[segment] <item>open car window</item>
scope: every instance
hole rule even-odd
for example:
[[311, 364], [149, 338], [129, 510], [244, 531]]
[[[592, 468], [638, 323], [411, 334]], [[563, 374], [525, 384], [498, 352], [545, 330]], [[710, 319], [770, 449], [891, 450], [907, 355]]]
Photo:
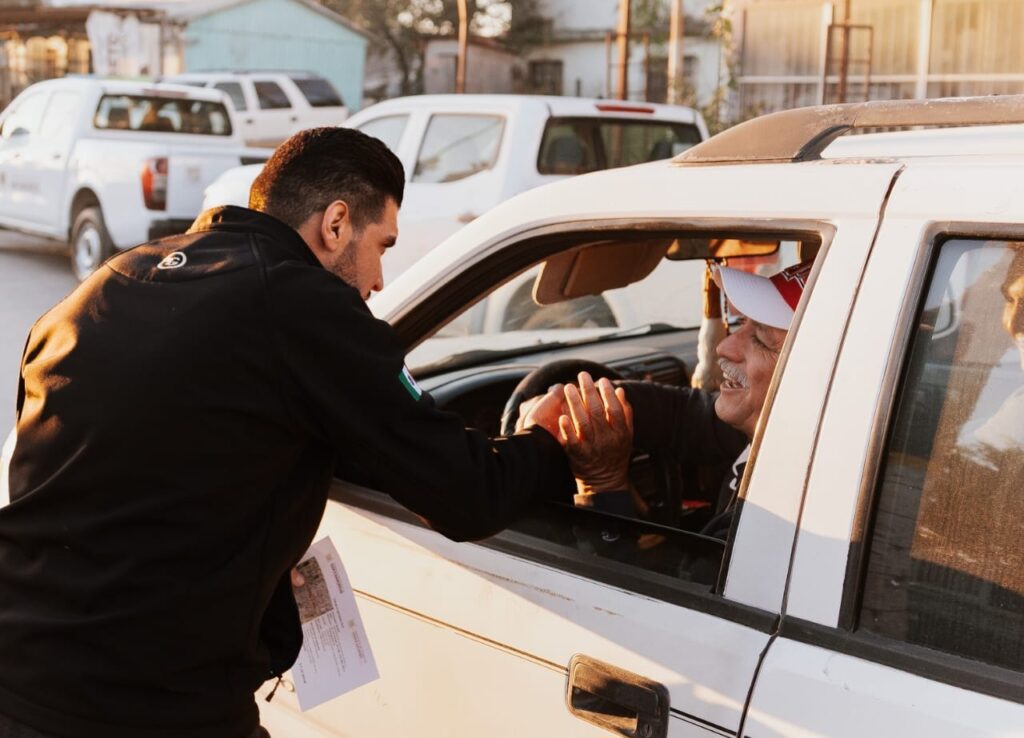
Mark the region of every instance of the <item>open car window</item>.
[[[520, 381], [535, 369], [556, 362], [584, 359], [606, 366], [626, 380], [657, 383], [688, 392], [698, 357], [698, 346], [705, 309], [705, 280], [708, 258], [727, 253], [729, 266], [768, 275], [801, 261], [802, 243], [776, 235], [744, 240], [733, 234], [692, 234], [672, 232], [598, 233], [592, 230], [546, 248], [545, 253], [506, 266], [504, 279], [489, 271], [489, 280], [466, 275], [464, 281], [438, 290], [438, 300], [463, 293], [463, 307], [443, 316], [438, 306], [434, 330], [407, 355], [410, 369], [440, 408], [459, 414], [467, 425], [499, 436], [504, 408]], [[567, 477], [564, 496], [542, 502], [505, 532], [484, 544], [606, 581], [645, 591], [641, 582], [680, 587], [697, 593], [714, 591], [729, 542], [701, 531], [716, 512], [723, 481], [742, 446], [732, 456], [697, 463], [659, 456], [647, 448], [635, 447], [630, 468], [630, 509], [614, 511], [574, 506], [575, 484]], [[702, 403], [710, 414], [715, 399], [708, 393]], [[529, 243], [505, 252], [529, 254]]]

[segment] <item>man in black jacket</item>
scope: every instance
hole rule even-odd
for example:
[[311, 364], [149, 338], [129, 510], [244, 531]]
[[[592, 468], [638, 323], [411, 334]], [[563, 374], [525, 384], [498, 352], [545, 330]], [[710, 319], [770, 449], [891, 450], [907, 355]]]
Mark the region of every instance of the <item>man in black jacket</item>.
[[363, 301], [382, 285], [380, 257], [395, 243], [404, 178], [400, 162], [378, 141], [350, 129], [328, 128], [301, 132], [280, 147], [253, 186], [249, 210], [229, 207], [203, 213], [187, 234], [143, 245], [115, 256], [33, 327], [25, 350], [17, 401], [17, 442], [10, 465], [10, 501], [0, 518], [0, 736], [246, 738], [260, 733], [253, 690], [294, 663], [302, 639], [288, 574], [310, 543], [321, 517], [336, 459], [357, 460], [377, 485], [453, 539], [482, 538], [504, 527], [535, 495], [554, 494], [568, 472], [560, 445], [540, 427], [497, 442], [463, 428], [458, 416], [438, 411], [406, 371], [402, 346], [389, 326], [373, 317]]

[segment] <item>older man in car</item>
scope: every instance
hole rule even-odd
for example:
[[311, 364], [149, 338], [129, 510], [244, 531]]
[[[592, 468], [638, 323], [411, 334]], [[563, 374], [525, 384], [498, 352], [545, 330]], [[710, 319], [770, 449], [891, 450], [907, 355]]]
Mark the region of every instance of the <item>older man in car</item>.
[[629, 491], [628, 471], [633, 445], [685, 464], [732, 466], [723, 479], [713, 515], [700, 532], [723, 539], [728, 535], [734, 515], [739, 484], [778, 359], [812, 264], [809, 260], [768, 277], [722, 267], [717, 277], [732, 309], [740, 318], [738, 327], [718, 345], [717, 352], [724, 379], [717, 394], [695, 389], [632, 381], [613, 384], [607, 378], [594, 382], [588, 373], [579, 374], [579, 385], [554, 386], [534, 410], [534, 416], [563, 444], [577, 483], [576, 505], [629, 515], [635, 512], [634, 498]]

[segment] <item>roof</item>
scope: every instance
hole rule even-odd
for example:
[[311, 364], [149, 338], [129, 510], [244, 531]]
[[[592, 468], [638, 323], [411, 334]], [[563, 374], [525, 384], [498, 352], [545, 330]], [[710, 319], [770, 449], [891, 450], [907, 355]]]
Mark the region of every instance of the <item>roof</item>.
[[[122, 10], [155, 11], [164, 13], [170, 18], [184, 23], [221, 12], [255, 0], [102, 0], [98, 3], [94, 0], [51, 0], [47, 4], [54, 8], [80, 9], [86, 13], [92, 10]], [[377, 41], [376, 36], [335, 12], [326, 8], [314, 0], [290, 0], [357, 34], [370, 41]], [[32, 14], [45, 9], [33, 9]]]
[[550, 115], [562, 117], [578, 116], [583, 117], [606, 115], [622, 118], [636, 116], [640, 118], [653, 116], [659, 119], [691, 123], [697, 121], [694, 109], [680, 106], [608, 99], [512, 94], [437, 94], [406, 96], [383, 101], [361, 111], [357, 115], [361, 116], [372, 109], [376, 114], [390, 110], [429, 109], [470, 110], [479, 112], [483, 108], [506, 111], [521, 109], [528, 106], [545, 106]]

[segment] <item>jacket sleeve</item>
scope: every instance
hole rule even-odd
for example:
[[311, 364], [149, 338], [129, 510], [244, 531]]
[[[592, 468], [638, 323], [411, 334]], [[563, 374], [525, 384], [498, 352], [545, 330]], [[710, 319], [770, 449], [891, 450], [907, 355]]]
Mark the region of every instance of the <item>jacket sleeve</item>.
[[268, 276], [271, 321], [286, 376], [286, 390], [295, 425], [333, 447], [342, 459], [356, 462], [380, 490], [387, 493], [451, 539], [461, 540], [487, 537], [508, 525], [534, 497], [555, 497], [572, 483], [567, 464], [559, 443], [539, 427], [506, 439], [490, 440], [482, 432], [466, 429], [459, 415], [438, 410], [428, 394], [420, 391], [404, 366], [404, 352], [391, 326], [374, 318], [356, 291], [326, 271], [288, 265], [275, 268]]
[[719, 464], [731, 463], [749, 442], [745, 435], [718, 418], [714, 409], [716, 395], [699, 390], [637, 381], [626, 381], [619, 384], [626, 389], [627, 398], [634, 410], [634, 445], [647, 451], [679, 460], [684, 463]]

